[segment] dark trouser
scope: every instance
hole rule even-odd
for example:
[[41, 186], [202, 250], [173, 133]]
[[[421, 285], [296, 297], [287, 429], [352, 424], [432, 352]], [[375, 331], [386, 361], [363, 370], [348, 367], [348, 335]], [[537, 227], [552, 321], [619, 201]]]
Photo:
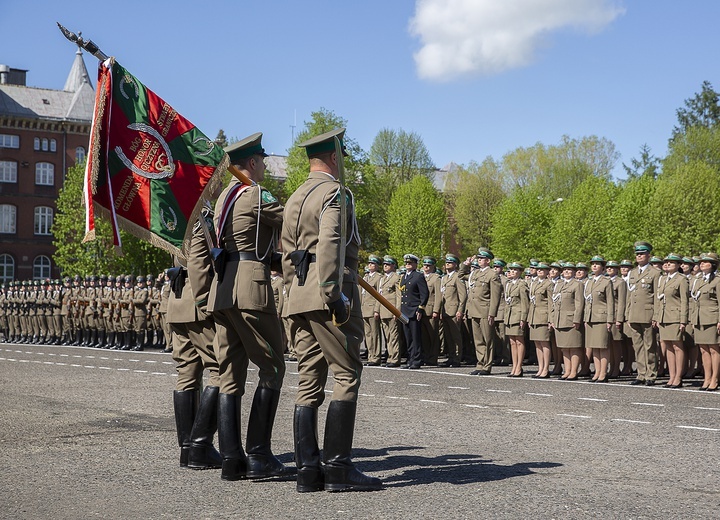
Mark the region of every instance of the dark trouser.
[[421, 324], [414, 316], [404, 327], [407, 350], [407, 363], [411, 366], [418, 366], [422, 365], [422, 337]]

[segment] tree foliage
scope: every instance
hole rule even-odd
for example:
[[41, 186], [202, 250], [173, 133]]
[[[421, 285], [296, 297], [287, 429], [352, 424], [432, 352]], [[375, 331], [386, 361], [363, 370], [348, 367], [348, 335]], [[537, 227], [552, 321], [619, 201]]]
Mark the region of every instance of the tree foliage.
[[113, 253], [112, 231], [109, 222], [97, 216], [95, 224], [96, 239], [82, 244], [85, 233], [85, 209], [83, 198], [84, 165], [76, 165], [70, 168], [57, 200], [57, 210], [52, 229], [56, 251], [53, 259], [63, 275], [118, 274], [155, 274], [172, 265], [171, 258], [168, 253], [121, 231], [124, 256], [119, 256]]
[[432, 255], [439, 258], [442, 250], [442, 242], [446, 227], [446, 216], [442, 197], [437, 191], [430, 180], [424, 176], [417, 176], [397, 189], [393, 195], [387, 212], [389, 241], [389, 252], [398, 257], [410, 252], [418, 255]]
[[421, 136], [415, 132], [407, 132], [401, 129], [396, 131], [388, 128], [383, 128], [377, 133], [370, 150], [370, 162], [378, 168], [378, 177], [389, 184], [393, 189], [419, 175], [423, 175], [432, 180], [435, 166]]
[[573, 139], [564, 135], [560, 144], [547, 146], [539, 143], [529, 148], [519, 148], [505, 155], [502, 161], [502, 168], [506, 181], [506, 189], [511, 190], [516, 186], [525, 187], [532, 185], [540, 191], [540, 195], [554, 200], [558, 198], [568, 198], [576, 187], [589, 176], [611, 179], [611, 173], [619, 157], [614, 145], [611, 141], [595, 136], [584, 137], [580, 139]]
[[640, 150], [640, 158], [631, 158], [629, 166], [623, 163], [623, 167], [629, 180], [640, 176], [649, 176], [655, 179], [659, 175], [661, 160], [653, 155], [650, 148], [647, 144], [643, 144]]
[[640, 240], [652, 240], [651, 227], [648, 212], [657, 183], [654, 177], [649, 175], [643, 175], [630, 179], [621, 185], [610, 214], [610, 227], [612, 231], [608, 236], [603, 255], [608, 259], [622, 260], [626, 258], [632, 260], [634, 242]]
[[677, 109], [676, 113], [678, 121], [678, 125], [673, 128], [671, 142], [679, 135], [685, 134], [691, 128], [696, 128], [700, 127], [709, 128], [717, 127], [720, 122], [720, 96], [712, 87], [710, 82], [704, 81], [701, 87], [701, 91], [690, 98], [685, 100], [683, 108]]
[[500, 165], [489, 156], [480, 164], [472, 162], [466, 167], [461, 167], [449, 175], [446, 185], [446, 205], [451, 211], [452, 216], [449, 223], [456, 229], [456, 240], [460, 247], [459, 253], [463, 256], [469, 256], [478, 246], [490, 244], [491, 216], [495, 209], [506, 196], [503, 190], [500, 169]]
[[576, 188], [568, 199], [558, 204], [552, 226], [551, 255], [555, 258], [564, 258], [587, 261], [592, 256], [596, 254], [606, 254], [609, 236], [615, 231], [611, 217], [613, 202], [618, 192], [618, 187], [610, 180], [593, 176], [589, 176]]

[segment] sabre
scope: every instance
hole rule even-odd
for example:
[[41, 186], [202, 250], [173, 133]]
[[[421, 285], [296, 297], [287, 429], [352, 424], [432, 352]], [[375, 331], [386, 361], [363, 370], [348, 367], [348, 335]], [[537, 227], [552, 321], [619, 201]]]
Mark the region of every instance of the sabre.
[[[63, 35], [71, 42], [86, 50], [101, 61], [106, 61], [109, 57], [103, 52], [99, 48], [92, 40], [87, 40], [82, 38], [82, 33], [79, 31], [77, 35], [69, 30], [58, 22], [56, 22]], [[255, 185], [256, 183], [249, 178], [238, 169], [231, 164], [228, 168], [228, 171], [241, 182], [248, 185]]]

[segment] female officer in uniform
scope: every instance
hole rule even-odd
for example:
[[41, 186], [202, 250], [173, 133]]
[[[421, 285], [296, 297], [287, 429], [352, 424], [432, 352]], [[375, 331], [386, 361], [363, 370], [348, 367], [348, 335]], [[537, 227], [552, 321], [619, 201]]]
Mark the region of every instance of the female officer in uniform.
[[575, 278], [575, 265], [566, 261], [563, 265], [562, 278], [555, 285], [552, 296], [553, 303], [551, 323], [554, 330], [558, 348], [562, 350], [564, 365], [564, 372], [560, 379], [567, 380], [577, 380], [583, 344], [581, 326], [583, 318], [584, 302], [582, 286]]
[[700, 258], [701, 276], [692, 280], [690, 287], [690, 322], [693, 327], [694, 342], [699, 345], [704, 369], [704, 379], [701, 390], [715, 391], [718, 387], [718, 378], [720, 371], [720, 306], [718, 302], [720, 295], [720, 280], [715, 273], [718, 266], [718, 256], [714, 253], [704, 253]]
[[524, 331], [527, 321], [529, 302], [527, 285], [521, 278], [523, 271], [523, 266], [516, 262], [508, 264], [509, 271], [504, 293], [505, 303], [505, 320], [506, 334], [509, 338], [512, 362], [512, 368], [508, 377], [523, 377], [522, 365], [525, 353]]
[[666, 353], [668, 370], [670, 379], [665, 386], [669, 388], [682, 388], [682, 378], [685, 368], [685, 354], [683, 348], [683, 333], [688, 320], [688, 285], [686, 277], [678, 271], [683, 257], [674, 253], [670, 253], [664, 258], [663, 269], [667, 276], [660, 277], [654, 306], [655, 310], [653, 321], [657, 323], [659, 330], [660, 341]]
[[530, 338], [535, 344], [538, 362], [538, 371], [534, 378], [548, 378], [551, 353], [550, 342], [550, 330], [549, 325], [552, 306], [552, 295], [553, 283], [548, 279], [549, 265], [540, 261], [536, 267], [536, 279], [530, 282], [529, 291], [529, 308], [528, 321], [530, 328]]

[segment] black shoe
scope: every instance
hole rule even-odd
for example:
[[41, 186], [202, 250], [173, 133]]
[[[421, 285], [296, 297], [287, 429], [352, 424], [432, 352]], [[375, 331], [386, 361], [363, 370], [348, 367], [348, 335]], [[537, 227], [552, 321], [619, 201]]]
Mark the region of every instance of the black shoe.
[[380, 366], [380, 363], [378, 362], [366, 362], [365, 361], [364, 366]]
[[475, 370], [471, 372], [470, 371], [470, 375], [479, 375], [481, 376], [490, 375], [490, 373], [488, 370], [480, 369], [479, 370]]
[[645, 380], [645, 385], [648, 386], [654, 386], [655, 384], [655, 380], [647, 380], [646, 382]]
[[569, 381], [574, 381], [578, 380], [578, 376], [577, 375], [573, 377], [568, 377], [564, 380]]
[[399, 367], [402, 369], [409, 369], [410, 367], [410, 365], [406, 364], [404, 364]]
[[421, 365], [417, 364], [412, 364], [414, 365], [409, 365], [407, 368], [414, 370], [416, 369], [420, 369], [421, 367]]
[[398, 363], [386, 363], [384, 366], [388, 368], [399, 368], [400, 366], [400, 364]]
[[645, 383], [645, 381], [639, 379], [635, 379], [628, 384], [631, 385], [641, 385]]

